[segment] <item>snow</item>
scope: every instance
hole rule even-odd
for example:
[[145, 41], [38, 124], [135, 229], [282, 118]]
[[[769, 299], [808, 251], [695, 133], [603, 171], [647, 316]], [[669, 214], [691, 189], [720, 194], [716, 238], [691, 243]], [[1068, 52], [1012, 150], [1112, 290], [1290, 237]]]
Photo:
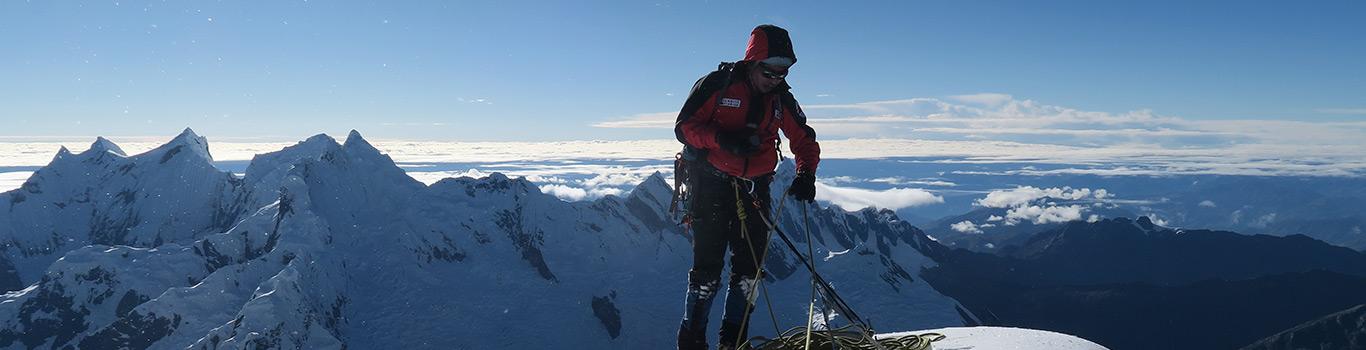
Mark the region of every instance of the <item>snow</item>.
[[979, 326], [981, 327], [956, 327], [933, 329], [920, 331], [880, 334], [879, 338], [936, 333], [945, 335], [944, 339], [931, 343], [934, 350], [967, 350], [971, 349], [994, 350], [1105, 350], [1105, 347], [1095, 343], [1072, 335], [1040, 330], [1004, 327]]
[[[428, 185], [416, 180], [354, 131], [342, 144], [324, 134], [254, 158], [241, 178], [213, 166], [205, 139], [187, 130], [168, 143], [132, 157], [114, 151], [118, 146], [101, 139], [81, 154], [62, 153], [19, 190], [0, 193], [0, 241], [20, 243], [0, 254], [15, 266], [20, 283], [0, 301], [0, 349], [23, 346], [7, 334], [26, 334], [53, 347], [117, 341], [128, 347], [154, 349], [213, 348], [542, 348], [546, 339], [573, 339], [584, 348], [669, 348], [674, 340], [691, 257], [689, 234], [667, 212], [671, 188], [662, 174], [651, 175], [625, 196], [609, 196], [590, 202], [568, 202], [544, 193], [532, 182], [495, 173], [481, 178], [447, 178]], [[892, 329], [922, 329], [964, 325], [958, 303], [911, 274], [935, 263], [915, 249], [929, 238], [887, 211], [811, 207], [811, 243], [804, 234], [792, 237], [801, 252], [809, 246], [819, 254], [818, 268], [860, 315]], [[763, 285], [770, 295], [759, 307], [772, 309], [778, 322], [755, 316], [752, 335], [771, 335], [807, 320], [810, 275], [776, 237], [765, 265], [771, 276]], [[803, 206], [790, 198], [774, 198], [787, 202], [775, 222], [787, 232], [803, 232]], [[68, 314], [62, 329], [32, 329], [28, 324]], [[790, 161], [781, 167], [776, 184], [789, 184], [793, 175]], [[601, 309], [620, 316], [616, 323], [601, 319]], [[711, 319], [719, 320], [722, 307], [714, 307]]]

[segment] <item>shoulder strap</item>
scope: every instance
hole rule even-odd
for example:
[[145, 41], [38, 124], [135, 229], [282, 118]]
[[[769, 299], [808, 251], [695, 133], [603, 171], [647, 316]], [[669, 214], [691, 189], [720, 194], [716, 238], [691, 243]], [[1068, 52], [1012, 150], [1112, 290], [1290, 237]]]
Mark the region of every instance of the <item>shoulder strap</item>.
[[721, 97], [725, 89], [733, 82], [735, 62], [720, 62], [716, 71], [711, 72], [697, 81], [675, 123], [675, 134], [679, 141], [685, 145], [685, 156], [695, 155], [705, 157], [704, 150], [694, 148], [685, 141], [678, 126], [701, 108], [705, 108], [702, 104], [706, 99], [715, 97], [712, 113], [714, 114], [718, 111], [721, 104]]
[[717, 91], [717, 97], [714, 102], [712, 114], [715, 114], [719, 109], [724, 91], [731, 83], [736, 62], [721, 62], [718, 66], [718, 71], [725, 71], [725, 78]]

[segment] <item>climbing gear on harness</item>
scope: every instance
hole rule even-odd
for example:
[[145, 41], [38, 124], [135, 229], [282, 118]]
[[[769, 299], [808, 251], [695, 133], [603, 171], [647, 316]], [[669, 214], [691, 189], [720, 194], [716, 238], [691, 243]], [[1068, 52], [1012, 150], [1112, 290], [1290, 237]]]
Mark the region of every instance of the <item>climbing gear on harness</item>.
[[[692, 194], [690, 190], [695, 162], [699, 165], [706, 164], [708, 150], [694, 147], [685, 142], [683, 150], [677, 153], [675, 158], [675, 181], [673, 197], [670, 207], [670, 212], [674, 214], [675, 220], [679, 220], [679, 225], [687, 225], [690, 221], [689, 211]], [[720, 88], [716, 92], [712, 113], [715, 114], [721, 105], [725, 87], [730, 85], [732, 80], [735, 62], [721, 62], [716, 70], [726, 72]], [[681, 122], [685, 116], [680, 115], [679, 119], [676, 123]], [[720, 172], [713, 167], [707, 167], [714, 171]]]
[[684, 158], [684, 152], [676, 153], [674, 171], [675, 176], [674, 185], [674, 189], [669, 210], [674, 216], [674, 220], [680, 220], [680, 215], [682, 219], [678, 224], [683, 225], [690, 221], [689, 212], [692, 196], [691, 189], [692, 167], [691, 160]]

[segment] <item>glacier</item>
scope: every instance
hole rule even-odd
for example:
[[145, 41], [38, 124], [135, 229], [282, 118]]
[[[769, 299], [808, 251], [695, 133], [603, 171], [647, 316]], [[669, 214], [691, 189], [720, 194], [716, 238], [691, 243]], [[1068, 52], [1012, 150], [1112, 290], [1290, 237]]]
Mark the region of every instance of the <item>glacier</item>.
[[[483, 178], [446, 178], [428, 186], [412, 178], [353, 130], [343, 142], [319, 134], [279, 151], [256, 155], [241, 177], [214, 167], [207, 140], [188, 129], [165, 145], [131, 157], [103, 137], [79, 155], [63, 149], [18, 189], [0, 194], [0, 308], [0, 349], [187, 349], [307, 348], [312, 349], [428, 348], [437, 349], [544, 348], [568, 339], [581, 348], [671, 348], [677, 328], [691, 255], [690, 233], [666, 212], [672, 189], [661, 173], [653, 175], [625, 195], [571, 203], [541, 192], [532, 182], [495, 173]], [[869, 209], [850, 212], [837, 207], [808, 207], [787, 197], [776, 222], [804, 251], [810, 243], [820, 272], [852, 306], [881, 332], [976, 325], [976, 317], [916, 275], [935, 263], [920, 252], [944, 248], [890, 211]], [[776, 238], [765, 263], [767, 300], [761, 298], [752, 322], [752, 335], [772, 335], [807, 322], [811, 276]], [[790, 162], [778, 168], [775, 196], [794, 176]], [[805, 237], [804, 210], [810, 223], [811, 243]]]

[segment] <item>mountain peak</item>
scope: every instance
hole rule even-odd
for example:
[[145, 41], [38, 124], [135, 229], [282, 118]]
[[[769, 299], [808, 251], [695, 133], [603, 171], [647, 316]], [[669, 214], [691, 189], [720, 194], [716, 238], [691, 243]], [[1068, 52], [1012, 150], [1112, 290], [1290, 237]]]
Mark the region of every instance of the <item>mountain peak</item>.
[[148, 152], [148, 154], [161, 154], [162, 162], [164, 162], [178, 153], [187, 151], [204, 159], [211, 162], [213, 158], [209, 152], [207, 140], [205, 137], [197, 135], [192, 129], [187, 127], [177, 136], [169, 142], [153, 150]]
[[327, 149], [339, 145], [334, 138], [324, 133], [322, 133], [310, 137], [304, 140], [299, 142], [293, 146], [287, 147], [285, 149], [296, 148], [319, 149]]
[[365, 141], [357, 129], [352, 129], [349, 133], [347, 138], [345, 142], [348, 143], [355, 142], [359, 141], [360, 143]]
[[362, 137], [358, 131], [353, 129], [349, 134], [342, 146], [345, 148], [369, 150], [373, 150], [376, 153], [381, 153]]
[[199, 136], [189, 127], [187, 127], [176, 138], [198, 138]]
[[632, 190], [628, 198], [637, 198], [658, 206], [663, 210], [667, 210], [668, 206], [672, 199], [672, 194], [673, 188], [669, 183], [661, 172], [656, 171]]
[[93, 155], [95, 154], [107, 152], [115, 154], [122, 157], [127, 157], [126, 153], [118, 146], [102, 136], [98, 136], [96, 140], [86, 152]]
[[663, 188], [668, 190], [672, 190], [672, 185], [669, 184], [665, 176], [659, 171], [656, 171], [638, 186], [642, 187], [648, 185], [654, 187]]

